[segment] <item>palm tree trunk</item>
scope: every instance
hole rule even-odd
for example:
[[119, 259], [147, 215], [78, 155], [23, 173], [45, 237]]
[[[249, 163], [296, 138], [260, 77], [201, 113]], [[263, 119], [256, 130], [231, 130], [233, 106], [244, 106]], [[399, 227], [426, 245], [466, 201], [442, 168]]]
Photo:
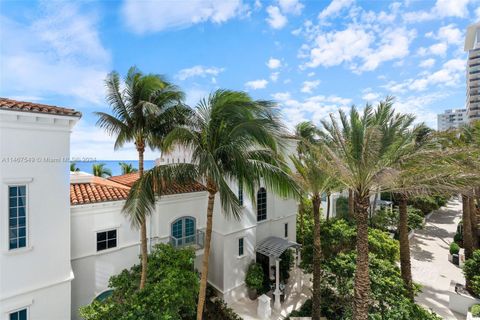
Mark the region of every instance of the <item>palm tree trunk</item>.
[[326, 218], [327, 222], [329, 220], [330, 212], [331, 201], [330, 196], [331, 198], [331, 193], [329, 192], [327, 192], [327, 211]]
[[[147, 238], [146, 217], [144, 216], [140, 227], [141, 231], [141, 263], [142, 266], [140, 284], [140, 290], [142, 290], [145, 286], [147, 275], [148, 252], [147, 247]], [[145, 146], [143, 142], [136, 143], [136, 145], [139, 159], [138, 163], [139, 169], [139, 177], [142, 177], [144, 172], [144, 156]]]
[[353, 320], [367, 320], [370, 302], [369, 296], [370, 292], [369, 264], [368, 229], [368, 219], [369, 199], [369, 195], [361, 197], [357, 192], [354, 199], [355, 207], [355, 219], [357, 227], [357, 237], [356, 248], [357, 252], [354, 291], [354, 301]]
[[475, 204], [475, 198], [476, 197], [473, 196], [469, 197], [469, 208], [471, 221], [472, 237], [472, 250], [474, 251], [479, 248], [478, 229], [478, 225], [476, 209]]
[[348, 203], [348, 207], [349, 219], [353, 219], [352, 220], [355, 218], [354, 205], [354, 194], [352, 189], [349, 189]]
[[202, 269], [200, 285], [198, 300], [197, 309], [197, 320], [202, 320], [206, 296], [206, 291], [208, 275], [209, 259], [211, 241], [213, 218], [214, 203], [216, 191], [212, 190], [212, 188], [209, 188], [208, 204], [207, 209], [207, 217], [206, 236], [204, 246], [204, 252], [202, 262]]
[[462, 217], [463, 227], [463, 243], [465, 251], [465, 258], [469, 260], [472, 256], [473, 252], [473, 250], [472, 229], [471, 224], [470, 212], [469, 197], [465, 195], [462, 195], [462, 205], [463, 213]]
[[402, 195], [399, 195], [399, 224], [398, 228], [399, 232], [400, 248], [400, 256], [401, 274], [404, 284], [405, 288], [407, 289], [408, 297], [413, 303], [414, 299], [414, 294], [412, 282], [411, 264], [410, 255], [410, 251], [408, 233], [409, 235], [408, 224], [408, 215], [407, 204], [408, 200], [406, 196]]
[[321, 274], [321, 246], [320, 213], [321, 198], [319, 194], [314, 194], [312, 198], [312, 202], [314, 223], [314, 245], [313, 268], [313, 285], [312, 308], [312, 320], [320, 320], [321, 312], [321, 298], [320, 294]]

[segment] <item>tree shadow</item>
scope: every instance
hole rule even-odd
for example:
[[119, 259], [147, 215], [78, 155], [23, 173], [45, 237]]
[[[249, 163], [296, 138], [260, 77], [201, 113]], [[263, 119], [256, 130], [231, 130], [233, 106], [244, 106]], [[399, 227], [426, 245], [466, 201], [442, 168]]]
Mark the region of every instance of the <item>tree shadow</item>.
[[428, 309], [435, 312], [444, 319], [451, 319], [462, 320], [466, 319], [466, 317], [450, 310], [449, 307], [449, 298], [447, 290], [442, 290], [438, 289], [425, 285], [421, 288], [421, 293], [417, 296], [415, 300], [422, 305]]
[[416, 260], [429, 262], [433, 261], [433, 254], [429, 251], [423, 249], [423, 247], [426, 247], [426, 242], [422, 241], [421, 238], [416, 235], [415, 237], [411, 239], [410, 244], [411, 257]]

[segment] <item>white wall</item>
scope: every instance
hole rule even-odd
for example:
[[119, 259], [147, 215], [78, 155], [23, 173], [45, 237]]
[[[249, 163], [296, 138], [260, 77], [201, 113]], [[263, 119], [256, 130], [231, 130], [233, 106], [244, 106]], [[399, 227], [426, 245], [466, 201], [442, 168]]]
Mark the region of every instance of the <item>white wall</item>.
[[[69, 167], [69, 143], [70, 131], [77, 118], [1, 110], [0, 115], [0, 198], [0, 289], [0, 317], [7, 320], [9, 311], [29, 305], [30, 319], [70, 319], [70, 282], [72, 277], [70, 264]], [[27, 227], [28, 240], [26, 248], [8, 250], [8, 185], [27, 185]]]

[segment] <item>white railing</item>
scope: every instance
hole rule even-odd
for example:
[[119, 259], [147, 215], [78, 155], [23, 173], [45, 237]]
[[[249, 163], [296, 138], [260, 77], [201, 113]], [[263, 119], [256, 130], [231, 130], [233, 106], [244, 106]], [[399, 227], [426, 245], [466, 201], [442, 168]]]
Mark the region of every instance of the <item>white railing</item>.
[[188, 236], [178, 238], [171, 236], [169, 238], [169, 243], [173, 246], [177, 248], [187, 247], [188, 246], [193, 246], [197, 249], [202, 249], [204, 246], [204, 240], [205, 236], [204, 231], [200, 230], [196, 230], [195, 234]]

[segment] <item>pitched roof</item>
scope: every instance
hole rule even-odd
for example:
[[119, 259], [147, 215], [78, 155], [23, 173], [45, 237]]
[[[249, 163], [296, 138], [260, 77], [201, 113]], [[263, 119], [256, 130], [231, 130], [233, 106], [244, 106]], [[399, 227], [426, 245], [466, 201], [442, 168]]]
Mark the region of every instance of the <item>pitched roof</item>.
[[6, 110], [37, 113], [50, 114], [68, 116], [81, 117], [81, 113], [72, 109], [42, 104], [30, 102], [18, 101], [6, 98], [0, 98], [0, 110]]
[[72, 182], [70, 185], [70, 201], [71, 205], [79, 205], [119, 200], [124, 200], [127, 198], [130, 188], [106, 179], [96, 177], [92, 177], [90, 182]]
[[[194, 181], [187, 183], [171, 183], [165, 186], [162, 191], [162, 195], [169, 195], [185, 193], [199, 192], [207, 190], [205, 186], [198, 182]], [[131, 173], [123, 175], [109, 177], [108, 179], [110, 180], [129, 187], [133, 186], [133, 185], [139, 177], [139, 172], [134, 172], [136, 173]]]

